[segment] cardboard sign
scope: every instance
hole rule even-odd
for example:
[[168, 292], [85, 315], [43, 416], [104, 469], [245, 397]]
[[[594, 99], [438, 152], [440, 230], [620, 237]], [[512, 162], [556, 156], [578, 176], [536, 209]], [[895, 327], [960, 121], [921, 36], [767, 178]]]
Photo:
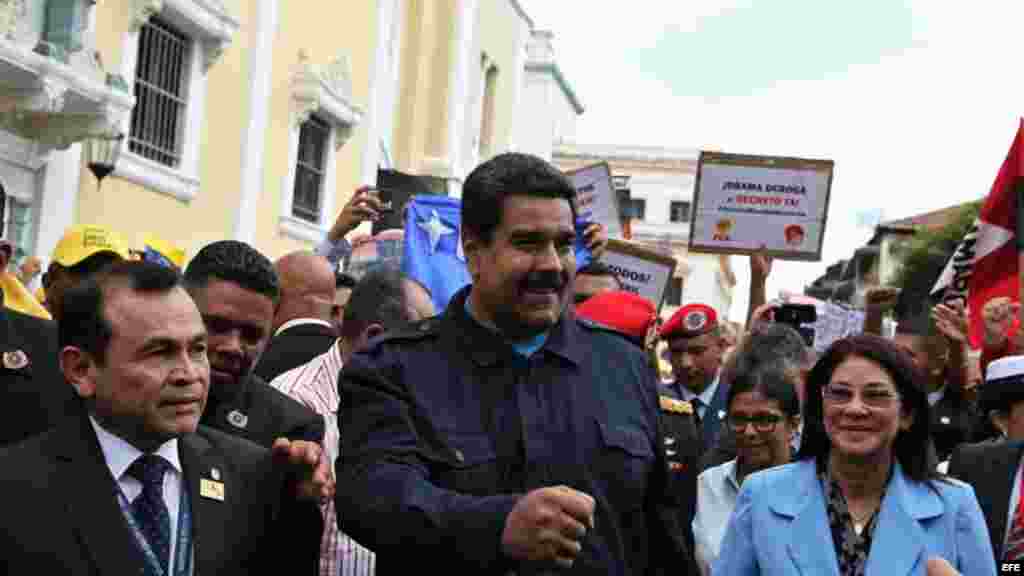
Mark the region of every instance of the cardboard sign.
[[695, 192], [695, 206], [691, 218], [689, 249], [695, 252], [749, 254], [764, 248], [769, 255], [782, 259], [820, 261], [834, 165], [834, 161], [730, 154], [715, 152], [702, 152], [699, 160]]
[[615, 272], [625, 291], [633, 292], [648, 299], [660, 310], [662, 303], [667, 292], [677, 263], [675, 259], [645, 247], [629, 242], [610, 238], [606, 250], [600, 260]]
[[608, 238], [613, 239], [622, 238], [622, 231], [619, 216], [620, 212], [618, 200], [608, 163], [600, 163], [567, 173], [577, 192], [577, 215], [579, 220], [588, 223], [596, 222], [604, 225]]

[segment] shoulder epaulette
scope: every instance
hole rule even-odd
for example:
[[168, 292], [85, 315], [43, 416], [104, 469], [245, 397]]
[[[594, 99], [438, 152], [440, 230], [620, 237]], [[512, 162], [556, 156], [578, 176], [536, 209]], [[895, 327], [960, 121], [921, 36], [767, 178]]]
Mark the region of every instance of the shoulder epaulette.
[[660, 407], [663, 411], [681, 414], [693, 415], [693, 409], [690, 402], [677, 399], [670, 396], [660, 395], [659, 400]]

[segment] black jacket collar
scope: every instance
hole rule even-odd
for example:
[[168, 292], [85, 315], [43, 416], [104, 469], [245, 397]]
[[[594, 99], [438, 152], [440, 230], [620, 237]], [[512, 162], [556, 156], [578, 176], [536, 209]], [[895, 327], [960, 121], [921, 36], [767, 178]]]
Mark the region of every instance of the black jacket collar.
[[[481, 324], [470, 316], [466, 310], [466, 301], [472, 287], [467, 286], [455, 294], [450, 301], [442, 318], [442, 331], [454, 336], [459, 350], [464, 350], [477, 365], [488, 366], [514, 353], [512, 346], [499, 334]], [[581, 330], [570, 307], [566, 308], [557, 324], [550, 329], [547, 340], [540, 350], [556, 355], [575, 365], [580, 365], [584, 353]]]

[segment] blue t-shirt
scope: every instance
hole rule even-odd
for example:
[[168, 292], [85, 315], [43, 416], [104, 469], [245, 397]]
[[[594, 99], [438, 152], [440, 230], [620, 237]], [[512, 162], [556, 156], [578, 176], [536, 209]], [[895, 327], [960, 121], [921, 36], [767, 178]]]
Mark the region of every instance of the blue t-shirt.
[[[514, 349], [520, 355], [527, 358], [531, 356], [543, 346], [548, 336], [548, 330], [526, 340], [510, 341], [506, 340]], [[464, 307], [469, 317], [482, 326], [494, 332], [499, 332], [495, 327], [487, 325], [476, 318], [471, 310], [468, 296], [465, 301]]]

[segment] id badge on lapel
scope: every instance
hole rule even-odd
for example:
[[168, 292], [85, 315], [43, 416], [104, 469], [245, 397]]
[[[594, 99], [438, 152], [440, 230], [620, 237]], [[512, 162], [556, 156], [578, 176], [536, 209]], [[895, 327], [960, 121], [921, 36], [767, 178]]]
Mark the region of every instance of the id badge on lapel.
[[3, 371], [17, 373], [29, 376], [31, 373], [31, 362], [29, 356], [23, 350], [17, 349], [4, 351], [0, 356], [0, 365]]

